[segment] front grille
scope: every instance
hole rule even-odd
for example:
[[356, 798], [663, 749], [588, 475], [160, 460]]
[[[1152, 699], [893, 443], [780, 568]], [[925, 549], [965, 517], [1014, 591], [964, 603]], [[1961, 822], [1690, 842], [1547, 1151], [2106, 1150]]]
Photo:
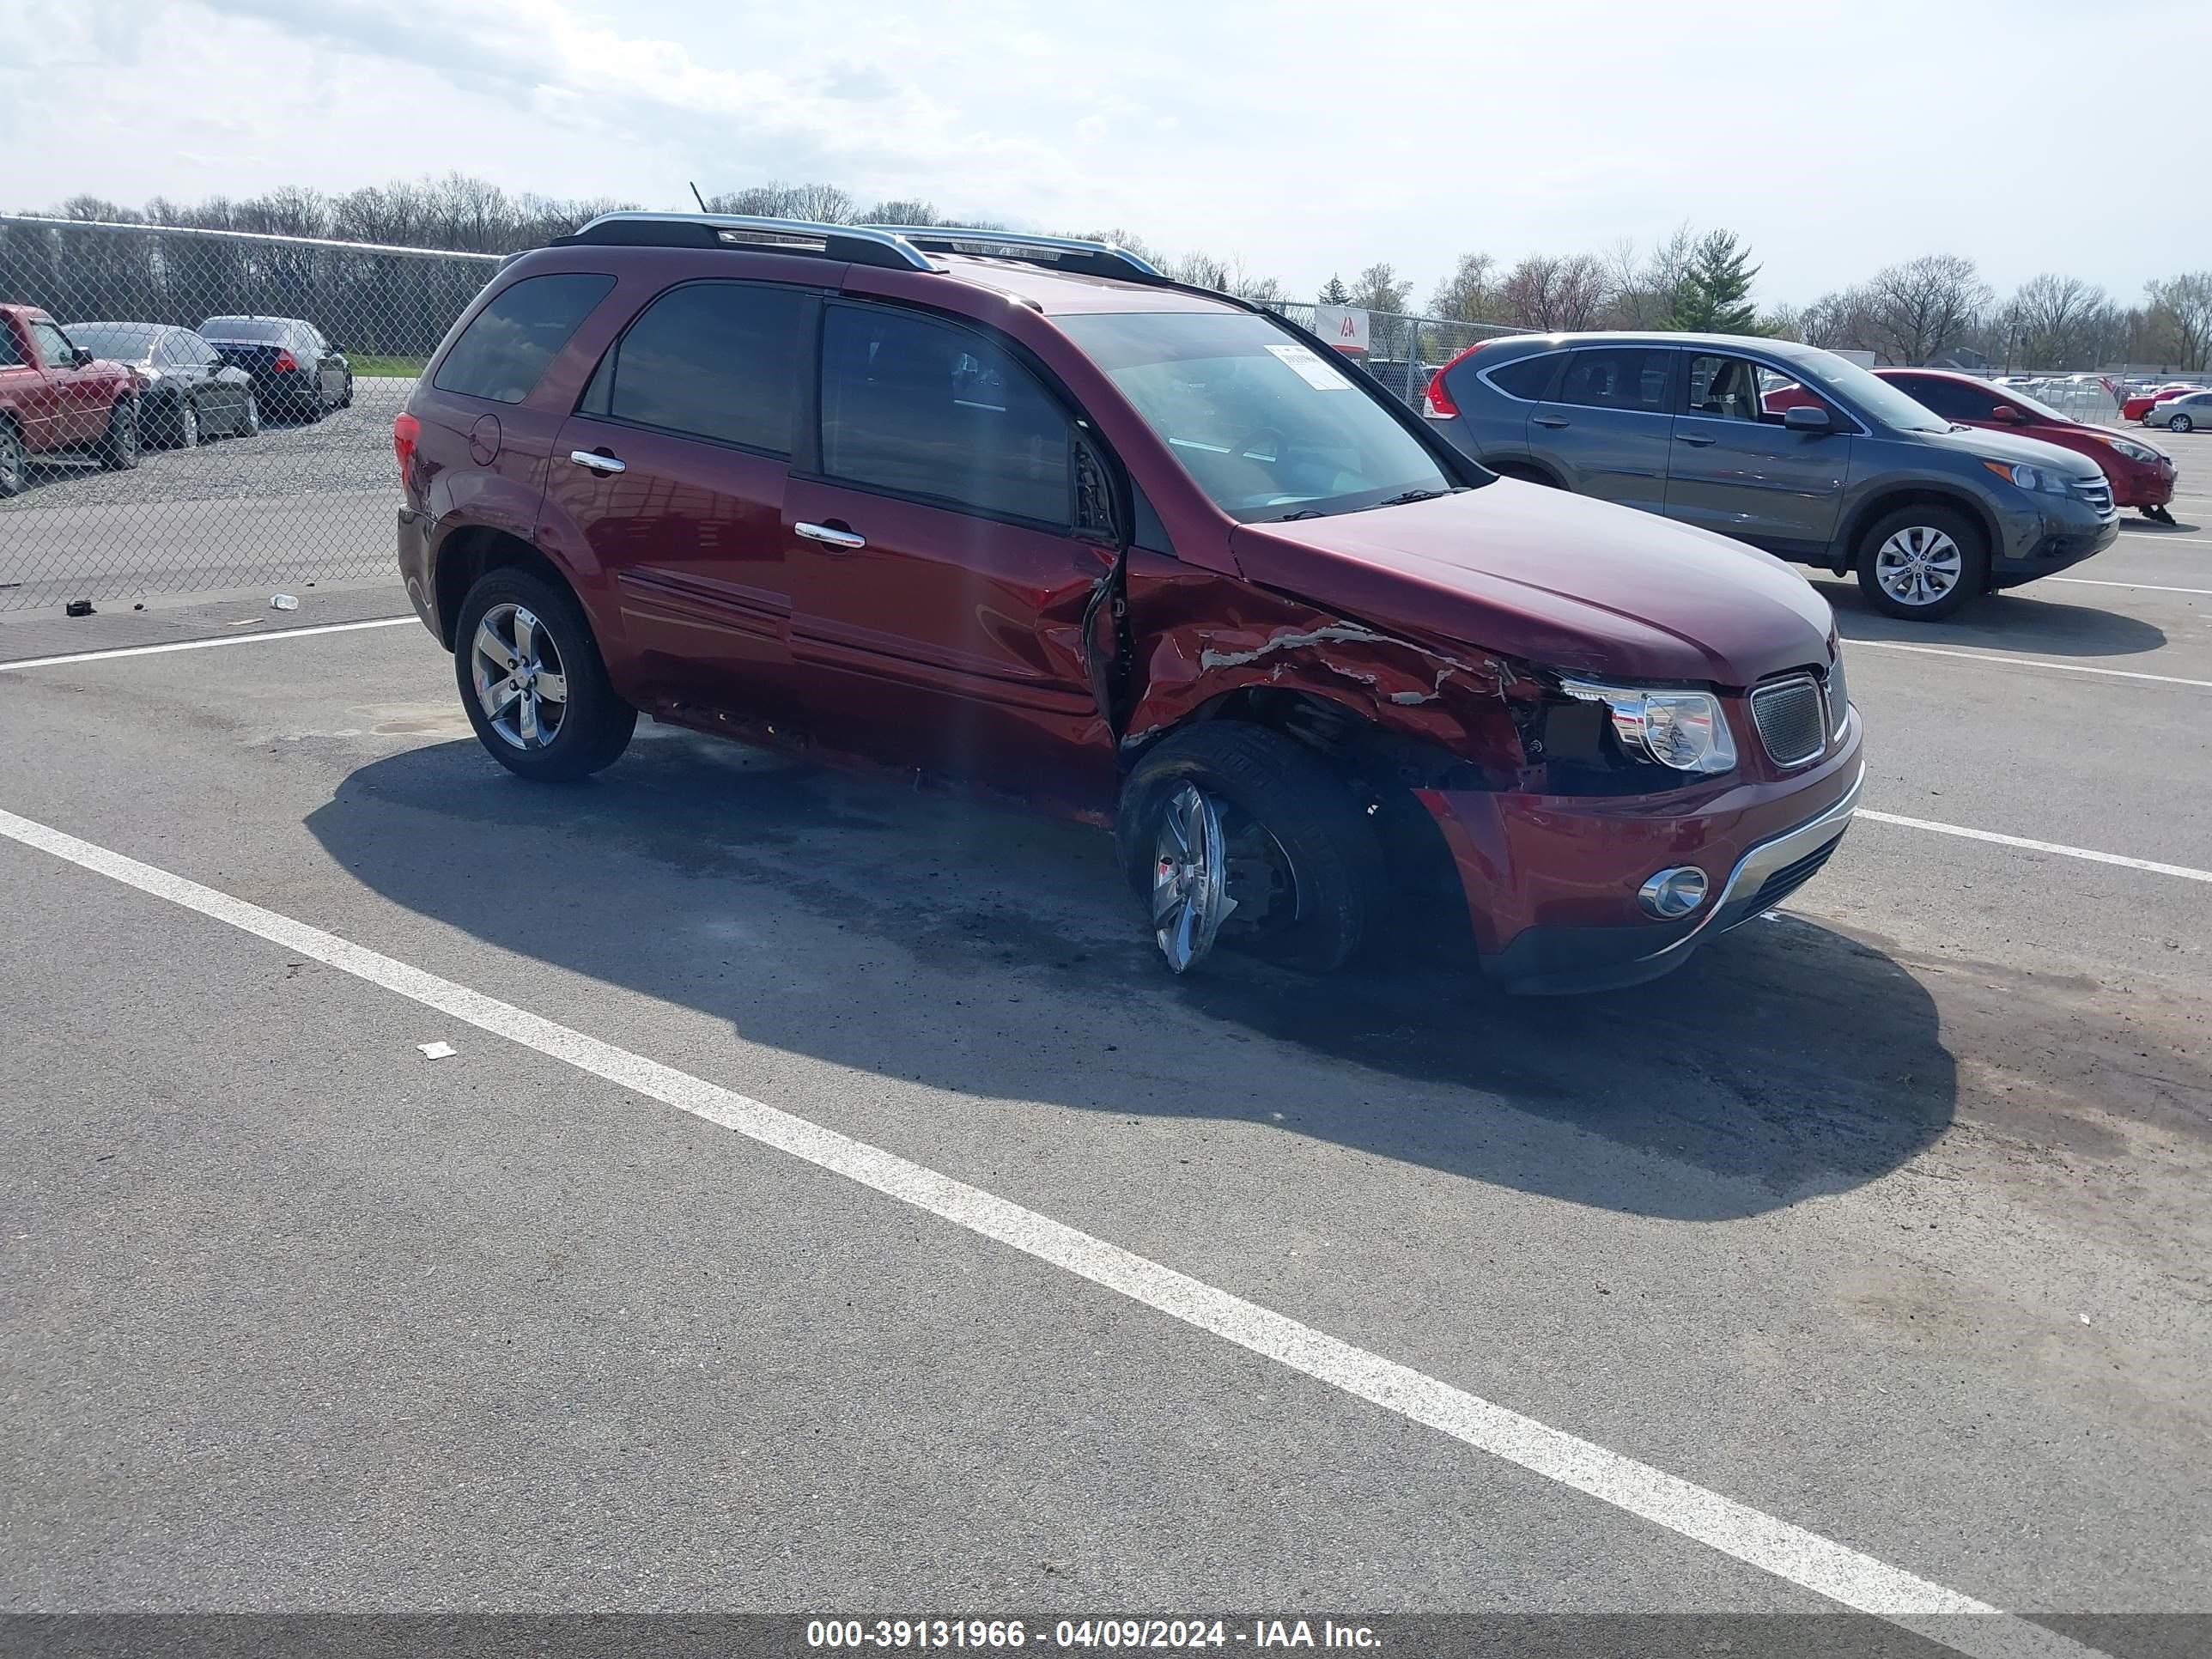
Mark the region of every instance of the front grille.
[[1841, 736], [1848, 718], [1849, 699], [1840, 650], [1827, 672], [1824, 684], [1829, 736], [1832, 739]]
[[1773, 907], [1809, 880], [1824, 866], [1843, 839], [1839, 835], [1813, 853], [1774, 872], [1762, 884], [1747, 908], [1751, 915]]
[[1803, 763], [1821, 753], [1827, 740], [1823, 700], [1819, 685], [1809, 675], [1799, 675], [1758, 687], [1749, 696], [1753, 718], [1769, 757], [1778, 764], [1786, 767]]
[[2112, 492], [2108, 481], [2101, 477], [2093, 483], [2077, 480], [2069, 481], [2072, 490], [2078, 498], [2093, 507], [2101, 517], [2114, 514]]

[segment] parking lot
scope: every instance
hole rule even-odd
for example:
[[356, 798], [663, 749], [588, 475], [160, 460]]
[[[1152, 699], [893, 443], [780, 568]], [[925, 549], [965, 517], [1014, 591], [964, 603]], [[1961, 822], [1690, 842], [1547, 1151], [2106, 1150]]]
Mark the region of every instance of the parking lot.
[[[328, 586], [362, 550], [316, 537], [333, 512], [283, 482], [392, 407], [372, 395], [328, 421], [106, 474], [55, 475], [4, 514], [52, 514], [39, 548], [127, 512], [171, 526], [148, 568], [237, 573], [234, 600], [0, 625], [1, 1322], [0, 1528], [7, 1608], [363, 1610], [1277, 1609], [1881, 1615], [1856, 1652], [2198, 1654], [2212, 1515], [2212, 434], [2157, 435], [2182, 466], [2172, 530], [2130, 520], [2106, 555], [1935, 626], [1887, 622], [1827, 578], [1868, 737], [1867, 810], [1820, 878], [1662, 981], [1595, 1000], [1510, 1002], [1451, 977], [1305, 981], [1234, 963], [1176, 981], [1158, 966], [1099, 835], [805, 768], [651, 725], [614, 770], [573, 790], [520, 783], [481, 753], [434, 641], [404, 613], [396, 583]], [[258, 529], [215, 551], [146, 489], [176, 464], [168, 505], [255, 496]], [[371, 449], [343, 520], [390, 526], [390, 453]], [[248, 586], [320, 570], [300, 613], [272, 619]]]

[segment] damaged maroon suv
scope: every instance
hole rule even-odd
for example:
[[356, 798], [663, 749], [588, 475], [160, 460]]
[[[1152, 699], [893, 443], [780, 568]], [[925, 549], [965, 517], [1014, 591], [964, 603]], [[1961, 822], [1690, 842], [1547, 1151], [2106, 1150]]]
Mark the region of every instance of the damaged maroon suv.
[[1172, 969], [1232, 947], [1314, 971], [1422, 939], [1459, 950], [1516, 990], [1601, 989], [1655, 976], [1807, 880], [1842, 838], [1860, 788], [1859, 744], [1828, 605], [1776, 559], [1702, 530], [1487, 474], [1310, 335], [1237, 299], [1176, 283], [1109, 246], [979, 232], [817, 226], [714, 216], [617, 214], [504, 266], [443, 343], [394, 429], [404, 483], [398, 558], [413, 605], [455, 658], [461, 699], [485, 747], [526, 778], [580, 779], [622, 755], [638, 716], [952, 785], [1114, 829], [1121, 861]]

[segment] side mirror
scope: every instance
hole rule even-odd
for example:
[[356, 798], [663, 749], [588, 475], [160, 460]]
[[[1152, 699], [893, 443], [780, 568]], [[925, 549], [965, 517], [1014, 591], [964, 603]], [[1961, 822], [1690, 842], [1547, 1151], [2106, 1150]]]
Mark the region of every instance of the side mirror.
[[79, 346], [73, 348], [72, 361], [75, 367], [82, 368], [88, 366], [94, 362], [94, 356], [91, 349]]
[[1789, 429], [1808, 432], [1826, 432], [1832, 430], [1832, 424], [1829, 413], [1825, 408], [1812, 404], [1796, 404], [1784, 409], [1783, 416], [1784, 424]]
[[2027, 418], [2017, 408], [2011, 405], [1998, 404], [1989, 411], [1989, 418], [1996, 422], [2018, 425], [2027, 424]]

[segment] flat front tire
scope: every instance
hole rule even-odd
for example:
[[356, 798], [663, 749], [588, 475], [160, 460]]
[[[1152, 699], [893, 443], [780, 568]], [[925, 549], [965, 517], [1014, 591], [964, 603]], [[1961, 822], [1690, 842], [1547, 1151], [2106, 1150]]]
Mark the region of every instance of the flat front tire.
[[1195, 966], [1218, 943], [1306, 972], [1327, 973], [1349, 962], [1374, 935], [1387, 899], [1386, 865], [1382, 848], [1358, 786], [1306, 746], [1270, 729], [1232, 720], [1191, 726], [1161, 740], [1133, 768], [1122, 790], [1116, 824], [1116, 849], [1164, 957], [1177, 973]]
[[520, 775], [544, 782], [574, 781], [604, 769], [621, 756], [633, 734], [637, 711], [615, 694], [582, 607], [566, 586], [529, 570], [506, 567], [488, 572], [468, 591], [457, 617], [454, 654], [459, 694], [478, 739], [495, 759]]
[[131, 470], [138, 465], [140, 452], [139, 410], [136, 400], [119, 400], [112, 406], [109, 426], [96, 450], [100, 465], [109, 470]]
[[1884, 614], [1905, 619], [1931, 622], [1951, 615], [1985, 589], [1989, 571], [1989, 555], [1984, 532], [1964, 512], [1945, 506], [1917, 504], [1896, 509], [1876, 519], [1862, 535], [1855, 562], [1860, 586], [1872, 606]]

